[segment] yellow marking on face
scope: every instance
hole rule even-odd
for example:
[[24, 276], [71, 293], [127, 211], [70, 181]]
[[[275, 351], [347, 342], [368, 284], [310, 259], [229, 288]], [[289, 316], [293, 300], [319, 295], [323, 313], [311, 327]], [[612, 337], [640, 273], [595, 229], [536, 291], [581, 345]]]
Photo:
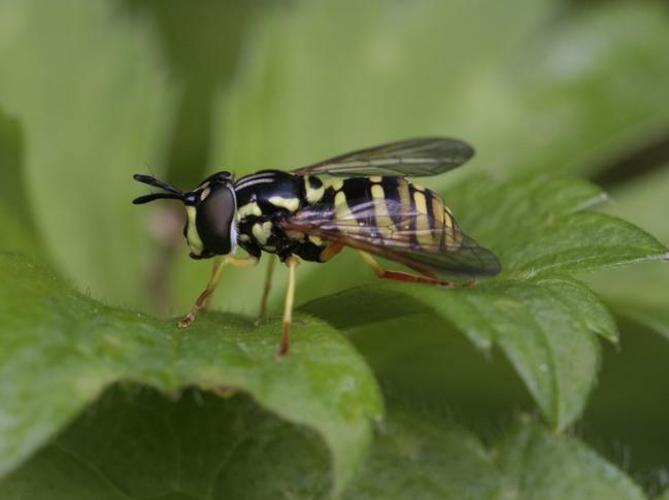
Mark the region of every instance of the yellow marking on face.
[[256, 202], [251, 202], [241, 207], [237, 211], [237, 219], [238, 221], [250, 215], [261, 216], [262, 212], [259, 206]]
[[269, 198], [269, 202], [276, 207], [284, 208], [291, 212], [296, 212], [299, 208], [299, 202], [300, 204], [299, 198], [286, 198], [279, 196], [274, 196]]
[[250, 241], [250, 237], [246, 234], [241, 234], [239, 237], [240, 241], [244, 242], [248, 242]]
[[186, 206], [188, 222], [187, 230], [186, 234], [187, 242], [192, 252], [197, 256], [201, 255], [204, 249], [204, 246], [200, 237], [197, 231], [196, 220], [197, 211], [195, 207], [191, 206]]
[[271, 235], [272, 225], [271, 221], [267, 221], [262, 223], [255, 223], [252, 227], [252, 234], [261, 245], [265, 245]]
[[380, 176], [370, 176], [369, 179], [370, 182], [374, 183], [378, 183], [382, 182], [382, 177]]
[[210, 194], [211, 193], [211, 189], [208, 187], [204, 189], [200, 196], [200, 201], [204, 201]]
[[417, 191], [418, 192], [414, 192], [414, 200], [416, 208], [416, 236], [419, 244], [428, 247], [433, 244], [433, 240], [429, 224], [426, 200], [425, 194]]
[[321, 186], [318, 188], [314, 188], [311, 186], [308, 178], [305, 178], [305, 184], [306, 198], [308, 202], [312, 204], [316, 203], [321, 200], [324, 195], [325, 191], [325, 184], [321, 182]]
[[385, 200], [385, 193], [383, 187], [379, 184], [373, 184], [371, 187], [371, 194], [373, 199], [376, 200], [375, 207], [375, 217], [378, 228], [382, 235], [387, 238], [391, 237], [393, 233], [396, 229], [390, 216]]

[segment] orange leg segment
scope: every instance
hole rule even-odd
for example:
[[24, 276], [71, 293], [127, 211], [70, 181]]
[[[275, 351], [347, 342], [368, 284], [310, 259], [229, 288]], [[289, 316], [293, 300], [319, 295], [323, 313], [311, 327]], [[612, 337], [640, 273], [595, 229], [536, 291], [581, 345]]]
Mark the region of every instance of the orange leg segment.
[[388, 270], [384, 268], [369, 254], [360, 250], [359, 252], [362, 258], [372, 269], [379, 278], [405, 282], [429, 284], [450, 288], [456, 288], [460, 285], [447, 281], [427, 276], [397, 271]]

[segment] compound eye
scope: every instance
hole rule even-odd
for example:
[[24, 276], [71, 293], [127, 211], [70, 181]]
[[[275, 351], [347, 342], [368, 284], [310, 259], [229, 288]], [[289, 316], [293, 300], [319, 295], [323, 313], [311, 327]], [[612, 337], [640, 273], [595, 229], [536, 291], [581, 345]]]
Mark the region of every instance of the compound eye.
[[230, 253], [233, 247], [232, 234], [234, 220], [236, 212], [236, 200], [233, 190], [227, 186], [221, 186], [211, 192], [208, 197], [197, 206], [196, 224], [198, 233], [206, 250], [218, 255], [225, 255]]

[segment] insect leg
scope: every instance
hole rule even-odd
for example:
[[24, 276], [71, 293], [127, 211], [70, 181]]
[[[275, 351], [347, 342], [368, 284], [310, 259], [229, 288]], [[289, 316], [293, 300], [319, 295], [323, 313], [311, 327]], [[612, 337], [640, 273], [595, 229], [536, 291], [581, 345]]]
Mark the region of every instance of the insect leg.
[[268, 298], [271, 290], [273, 273], [276, 261], [276, 257], [272, 255], [269, 256], [269, 261], [266, 273], [264, 286], [263, 293], [261, 300], [260, 310], [258, 318], [260, 320], [265, 316], [267, 307]]
[[362, 258], [373, 270], [379, 278], [407, 282], [420, 283], [438, 285], [450, 288], [455, 288], [459, 285], [446, 281], [427, 276], [414, 274], [405, 272], [388, 270], [384, 268], [367, 252], [359, 251]]
[[321, 253], [319, 257], [320, 262], [326, 262], [331, 259], [335, 256], [340, 253], [343, 248], [343, 244], [335, 242], [330, 242], [326, 247]]
[[300, 261], [296, 258], [298, 257], [290, 256], [285, 261], [289, 271], [288, 278], [288, 286], [285, 299], [283, 321], [283, 334], [280, 349], [277, 354], [277, 358], [282, 358], [289, 351], [289, 337], [292, 320], [292, 314], [294, 301], [295, 287], [295, 270]]
[[253, 267], [257, 265], [259, 261], [259, 259], [253, 256], [251, 256], [244, 258], [238, 258], [230, 256], [225, 256], [225, 263], [238, 267], [245, 268], [249, 267]]
[[228, 264], [240, 267], [250, 267], [258, 264], [258, 259], [254, 257], [240, 259], [229, 256], [215, 258], [211, 277], [204, 291], [202, 292], [191, 310], [177, 325], [181, 328], [185, 328], [191, 325], [195, 320], [200, 311], [207, 308], [216, 289], [219, 283], [224, 265]]

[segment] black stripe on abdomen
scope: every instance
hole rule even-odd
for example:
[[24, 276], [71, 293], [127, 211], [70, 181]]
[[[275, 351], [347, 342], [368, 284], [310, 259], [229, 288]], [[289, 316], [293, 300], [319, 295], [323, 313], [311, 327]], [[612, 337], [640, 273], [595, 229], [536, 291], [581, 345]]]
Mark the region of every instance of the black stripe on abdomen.
[[368, 177], [352, 177], [344, 180], [342, 190], [345, 195], [348, 206], [357, 222], [368, 227], [372, 227], [376, 225], [375, 212], [370, 206], [372, 201], [371, 188], [372, 183]]

